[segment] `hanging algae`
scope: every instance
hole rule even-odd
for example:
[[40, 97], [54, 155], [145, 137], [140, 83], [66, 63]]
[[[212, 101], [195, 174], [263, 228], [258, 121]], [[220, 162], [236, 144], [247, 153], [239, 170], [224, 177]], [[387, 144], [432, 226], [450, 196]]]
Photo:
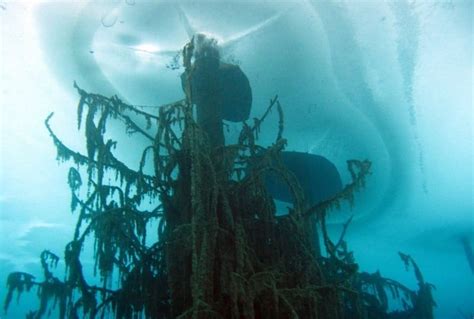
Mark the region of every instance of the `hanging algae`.
[[[331, 240], [326, 229], [326, 215], [344, 200], [353, 204], [354, 193], [363, 187], [370, 170], [370, 161], [348, 160], [352, 182], [334, 197], [309, 208], [296, 178], [283, 164], [280, 155], [286, 144], [283, 134], [283, 112], [277, 97], [272, 99], [266, 112], [251, 125], [244, 122], [237, 144], [215, 146], [193, 118], [193, 106], [189, 98], [159, 108], [159, 115], [153, 115], [125, 103], [115, 96], [110, 98], [86, 92], [75, 85], [80, 97], [78, 109], [78, 129], [84, 126], [87, 155], [68, 149], [49, 127], [52, 114], [44, 121], [58, 152], [58, 160], [75, 162], [67, 177], [72, 196], [71, 209], [79, 215], [72, 241], [66, 245], [64, 258], [67, 270], [63, 281], [52, 273], [60, 257], [46, 250], [41, 255], [41, 263], [44, 273], [44, 281], [36, 281], [32, 275], [19, 272], [11, 273], [8, 278], [8, 291], [4, 306], [6, 311], [14, 293], [20, 294], [37, 286], [40, 303], [39, 309], [29, 313], [28, 318], [39, 318], [49, 314], [56, 306], [59, 318], [264, 318], [433, 318], [432, 286], [425, 282], [417, 265], [409, 255], [400, 254], [404, 264], [413, 266], [419, 285], [419, 291], [413, 291], [395, 281], [383, 277], [378, 273], [361, 273], [344, 239], [349, 220], [336, 244]], [[150, 143], [143, 150], [138, 169], [131, 169], [113, 154], [118, 142], [105, 138], [108, 120], [121, 121], [127, 133], [140, 135]], [[285, 216], [276, 216], [274, 202], [265, 187], [264, 174], [270, 169], [287, 184], [294, 199], [293, 206]], [[257, 144], [260, 125], [275, 106], [279, 116], [279, 127], [274, 144], [266, 148]], [[84, 274], [81, 254], [88, 238], [94, 241], [94, 271], [100, 279], [100, 286], [91, 284]], [[147, 244], [147, 227], [154, 224], [159, 238], [153, 243]], [[401, 300], [404, 309], [390, 310], [390, 300]], [[87, 192], [81, 191], [84, 187], [80, 167], [86, 168]], [[323, 239], [324, 248], [319, 246], [319, 233]], [[153, 173], [144, 173], [151, 165]], [[118, 278], [118, 285], [112, 282], [111, 278]]]

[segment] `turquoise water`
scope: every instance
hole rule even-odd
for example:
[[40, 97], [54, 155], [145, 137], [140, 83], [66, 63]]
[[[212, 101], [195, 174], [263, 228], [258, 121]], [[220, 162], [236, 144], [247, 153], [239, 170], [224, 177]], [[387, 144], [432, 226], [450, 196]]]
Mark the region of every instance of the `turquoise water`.
[[[85, 89], [107, 95], [117, 94], [130, 103], [141, 105], [159, 105], [183, 98], [179, 76], [183, 70], [169, 67], [175, 54], [188, 40], [188, 29], [211, 34], [219, 40], [224, 60], [238, 64], [248, 77], [253, 91], [252, 117], [263, 113], [271, 97], [278, 93], [285, 115], [285, 136], [288, 140], [288, 150], [318, 154], [330, 159], [339, 170], [344, 183], [351, 181], [344, 161], [354, 158], [372, 160], [373, 172], [364, 191], [357, 195], [355, 209], [344, 208], [332, 214], [332, 233], [337, 236], [341, 222], [354, 215], [347, 239], [362, 269], [371, 272], [378, 270], [415, 288], [414, 275], [405, 271], [396, 252], [401, 251], [414, 256], [428, 281], [436, 286], [437, 318], [458, 318], [474, 312], [473, 291], [474, 279], [459, 238], [466, 237], [473, 246], [473, 215], [472, 4], [466, 1], [376, 3], [371, 1], [324, 2], [300, 1], [270, 3], [254, 1], [183, 3], [178, 11], [173, 3], [138, 1], [69, 4], [65, 1], [44, 3], [0, 2], [1, 49], [0, 76], [1, 95], [0, 210], [0, 299], [4, 297], [6, 274], [12, 271], [26, 271], [40, 276], [39, 255], [44, 248], [62, 255], [64, 245], [71, 237], [75, 219], [69, 212], [69, 193], [66, 182], [69, 164], [57, 164], [55, 149], [42, 122], [53, 111], [52, 127], [68, 146], [82, 151], [83, 134], [76, 131], [77, 93], [72, 87], [74, 79]], [[36, 306], [34, 297], [13, 306], [5, 317], [14, 319]], [[117, 150], [132, 166], [140, 155], [132, 151], [137, 145], [131, 141]], [[262, 130], [261, 143], [270, 144], [277, 129], [269, 122]], [[230, 125], [226, 138], [230, 141], [236, 137], [237, 125]]]

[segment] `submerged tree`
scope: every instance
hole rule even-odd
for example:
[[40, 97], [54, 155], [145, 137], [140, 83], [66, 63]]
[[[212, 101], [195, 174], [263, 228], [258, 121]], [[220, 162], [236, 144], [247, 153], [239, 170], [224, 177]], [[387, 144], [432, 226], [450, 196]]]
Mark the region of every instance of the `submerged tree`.
[[[223, 145], [221, 136], [212, 136], [212, 131], [221, 129], [217, 124], [209, 131], [193, 119], [192, 82], [188, 76], [183, 79], [187, 99], [159, 107], [159, 114], [151, 114], [123, 102], [116, 95], [110, 98], [87, 92], [75, 85], [80, 97], [78, 108], [78, 127], [85, 130], [87, 155], [68, 149], [50, 127], [51, 114], [45, 122], [58, 152], [58, 159], [76, 163], [69, 171], [68, 182], [72, 196], [71, 209], [79, 215], [71, 243], [66, 244], [64, 259], [67, 269], [65, 279], [60, 279], [51, 272], [61, 258], [46, 250], [40, 255], [45, 280], [38, 281], [30, 274], [16, 272], [9, 275], [5, 311], [15, 292], [19, 294], [37, 287], [40, 301], [39, 309], [30, 313], [29, 318], [42, 318], [56, 306], [60, 318], [304, 318], [432, 318], [433, 302], [430, 285], [425, 282], [415, 262], [409, 256], [401, 254], [403, 261], [413, 266], [419, 285], [419, 291], [413, 291], [397, 282], [375, 274], [361, 273], [343, 237], [350, 220], [344, 226], [344, 230], [337, 242], [331, 241], [326, 228], [326, 215], [345, 200], [353, 204], [354, 193], [363, 187], [370, 170], [370, 161], [349, 160], [348, 167], [353, 181], [332, 198], [308, 207], [297, 179], [281, 160], [280, 155], [286, 144], [283, 134], [283, 112], [277, 97], [271, 100], [266, 112], [252, 124], [244, 122], [237, 143], [233, 145]], [[117, 142], [105, 137], [108, 121], [121, 121], [127, 133], [140, 135], [150, 142], [143, 150], [138, 169], [132, 169], [117, 157], [114, 152]], [[287, 215], [277, 216], [273, 200], [265, 186], [265, 175], [270, 171], [286, 183], [294, 199]], [[274, 107], [279, 113], [279, 127], [274, 144], [268, 147], [257, 145], [260, 126]], [[101, 283], [95, 284], [84, 274], [82, 253], [88, 239], [94, 242], [94, 270]], [[183, 52], [187, 71], [193, 72], [193, 52], [188, 45]], [[389, 301], [399, 299], [403, 304], [403, 309], [393, 310]], [[150, 236], [147, 232], [151, 227], [156, 233]]]

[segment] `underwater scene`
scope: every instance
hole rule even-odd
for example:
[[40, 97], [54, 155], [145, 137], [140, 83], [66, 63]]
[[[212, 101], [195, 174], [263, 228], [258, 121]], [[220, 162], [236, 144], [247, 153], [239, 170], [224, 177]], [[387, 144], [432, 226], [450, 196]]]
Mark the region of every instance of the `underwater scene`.
[[474, 318], [473, 63], [473, 2], [468, 0], [416, 1], [222, 0], [178, 0], [0, 1], [0, 284], [1, 318], [272, 318], [387, 319]]

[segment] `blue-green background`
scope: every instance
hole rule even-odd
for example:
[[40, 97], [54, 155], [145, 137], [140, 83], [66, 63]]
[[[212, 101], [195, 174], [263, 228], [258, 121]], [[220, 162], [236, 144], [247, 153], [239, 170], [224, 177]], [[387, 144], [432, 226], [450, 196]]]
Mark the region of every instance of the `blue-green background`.
[[[45, 117], [53, 111], [52, 127], [68, 146], [83, 151], [83, 133], [76, 131], [77, 94], [72, 87], [74, 79], [87, 90], [109, 95], [116, 94], [132, 104], [157, 105], [183, 98], [178, 75], [183, 71], [166, 68], [171, 59], [168, 53], [179, 50], [188, 39], [181, 9], [194, 31], [210, 33], [220, 40], [224, 59], [239, 64], [249, 78], [254, 97], [252, 116], [261, 115], [271, 97], [278, 93], [285, 113], [285, 137], [289, 140], [288, 149], [324, 155], [337, 165], [345, 184], [351, 180], [344, 166], [347, 159], [370, 159], [373, 163], [373, 171], [364, 190], [356, 196], [356, 207], [352, 211], [347, 207], [332, 213], [331, 234], [336, 237], [341, 229], [340, 223], [354, 213], [354, 220], [347, 233], [347, 239], [363, 271], [377, 271], [416, 289], [414, 275], [405, 270], [396, 252], [401, 251], [414, 256], [428, 281], [436, 286], [436, 318], [457, 318], [474, 313], [474, 277], [467, 263], [460, 240], [464, 235], [474, 247], [473, 222], [473, 51], [472, 1], [458, 1], [191, 1], [175, 1], [0, 1], [0, 298], [4, 299], [6, 275], [12, 271], [28, 271], [41, 277], [38, 254], [46, 248], [62, 256], [64, 244], [71, 238], [75, 217], [69, 211], [69, 194], [66, 182], [68, 164], [57, 165], [54, 147], [43, 124]], [[116, 151], [130, 165], [137, 166], [141, 141], [125, 139]], [[17, 318], [37, 305], [34, 293], [14, 305], [2, 318]], [[277, 119], [274, 113], [262, 130], [261, 144], [269, 145], [275, 136]], [[235, 137], [238, 126], [232, 125], [227, 134], [228, 142]], [[116, 138], [122, 136], [118, 125], [109, 131]], [[94, 264], [86, 260], [85, 268]]]

